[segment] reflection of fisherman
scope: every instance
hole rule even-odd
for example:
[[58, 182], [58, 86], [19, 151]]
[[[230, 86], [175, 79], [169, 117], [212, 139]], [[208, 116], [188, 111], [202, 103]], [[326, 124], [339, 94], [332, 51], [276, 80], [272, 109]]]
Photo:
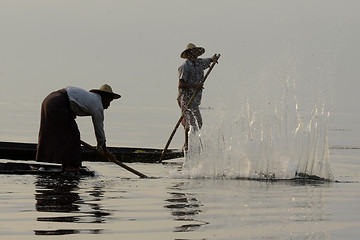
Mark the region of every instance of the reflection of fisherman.
[[[178, 94], [177, 100], [182, 112], [185, 110], [187, 104], [195, 91], [200, 88], [204, 88], [201, 82], [204, 76], [204, 70], [210, 67], [210, 62], [216, 62], [218, 58], [216, 54], [210, 58], [197, 58], [205, 52], [205, 49], [201, 47], [197, 47], [193, 44], [189, 43], [186, 48], [181, 54], [181, 58], [187, 59], [179, 68], [178, 71], [179, 75]], [[202, 117], [199, 108], [201, 101], [202, 93], [201, 89], [197, 94], [195, 98], [190, 105], [188, 109], [185, 113], [182, 121], [185, 131], [185, 141], [183, 149], [185, 152], [188, 148], [188, 134], [190, 129], [190, 125], [193, 129], [198, 129], [202, 127]]]
[[79, 179], [71, 179], [54, 177], [50, 176], [51, 177], [38, 176], [35, 183], [36, 187], [36, 192], [35, 196], [36, 204], [35, 206], [37, 211], [42, 212], [73, 212], [80, 211], [80, 207], [79, 203], [81, 199], [78, 192]]
[[114, 93], [109, 85], [105, 84], [98, 89], [93, 89], [88, 91], [75, 87], [67, 87], [51, 93], [43, 100], [41, 111], [41, 118], [37, 151], [36, 160], [42, 162], [62, 163], [63, 171], [78, 171], [81, 164], [81, 156], [80, 133], [77, 125], [74, 119], [78, 116], [91, 116], [93, 123], [98, 146], [110, 160], [116, 159], [115, 155], [109, 152], [106, 147], [106, 141], [104, 129], [104, 109], [108, 109], [112, 100], [122, 97], [118, 94]]
[[[109, 213], [104, 211], [99, 204], [105, 191], [101, 188], [96, 186], [92, 189], [89, 189], [89, 195], [84, 197], [89, 201], [85, 201], [79, 193], [79, 186], [81, 179], [76, 177], [74, 178], [65, 178], [55, 175], [53, 176], [37, 176], [35, 184], [35, 209], [39, 212], [37, 220], [46, 224], [50, 224], [48, 227], [42, 230], [34, 230], [35, 235], [61, 235], [76, 234], [84, 232], [95, 234], [99, 233], [104, 229], [95, 229], [92, 227], [88, 229], [84, 228], [80, 230], [78, 228], [74, 229], [68, 226], [66, 229], [52, 229], [50, 225], [55, 222], [62, 223], [71, 223], [88, 222], [100, 224], [104, 223]], [[91, 211], [87, 211], [88, 207], [92, 209]], [[65, 216], [60, 213], [67, 213]], [[74, 228], [77, 225], [73, 225]]]

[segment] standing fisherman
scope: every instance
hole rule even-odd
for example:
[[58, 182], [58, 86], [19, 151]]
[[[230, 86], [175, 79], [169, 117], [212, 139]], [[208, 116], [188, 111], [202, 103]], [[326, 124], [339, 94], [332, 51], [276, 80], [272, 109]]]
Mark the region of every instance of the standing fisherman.
[[[200, 84], [204, 77], [204, 70], [210, 67], [211, 62], [217, 62], [219, 55], [214, 54], [214, 56], [210, 58], [197, 58], [205, 52], [205, 49], [201, 47], [197, 47], [193, 44], [189, 43], [186, 48], [181, 54], [180, 56], [186, 60], [178, 69], [179, 76], [178, 93], [178, 104], [181, 109], [182, 113], [186, 110], [184, 117], [181, 122], [184, 127], [185, 133], [185, 142], [183, 148], [184, 152], [188, 150], [188, 137], [190, 129], [190, 125], [194, 130], [200, 129], [202, 126], [202, 117], [199, 108], [199, 106], [201, 103], [203, 84]], [[186, 111], [187, 104], [194, 93], [197, 89], [201, 89], [197, 94], [195, 98], [190, 105]]]
[[51, 93], [44, 99], [41, 109], [41, 118], [36, 158], [37, 161], [44, 162], [58, 163], [62, 164], [63, 171], [78, 171], [81, 166], [81, 156], [80, 133], [75, 120], [76, 116], [91, 116], [97, 141], [97, 147], [111, 160], [116, 160], [115, 155], [108, 151], [106, 147], [106, 141], [104, 129], [104, 109], [107, 109], [112, 101], [121, 97], [119, 94], [113, 93], [112, 89], [109, 85], [105, 84], [98, 89], [93, 89], [88, 91], [75, 87], [67, 87]]

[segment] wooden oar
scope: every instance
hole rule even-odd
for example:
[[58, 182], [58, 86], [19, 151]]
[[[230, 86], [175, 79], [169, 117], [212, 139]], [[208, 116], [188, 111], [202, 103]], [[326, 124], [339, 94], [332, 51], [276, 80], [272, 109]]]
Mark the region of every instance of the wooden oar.
[[[193, 94], [189, 101], [185, 107], [184, 111], [182, 111], [182, 113], [178, 121], [175, 126], [175, 127], [170, 136], [163, 150], [160, 159], [159, 163], [160, 162], [162, 161], [169, 146], [171, 141], [175, 134], [183, 118], [185, 113], [189, 107], [192, 102], [195, 98], [197, 94], [201, 89], [202, 88], [198, 88]], [[205, 81], [210, 73], [217, 62], [218, 61], [214, 62], [213, 62], [205, 75], [200, 83], [200, 84], [204, 84]], [[217, 58], [220, 58], [220, 54], [216, 54]]]
[[137, 175], [142, 178], [147, 178], [149, 177], [145, 175], [130, 167], [126, 165], [118, 160], [110, 160], [104, 153], [97, 150], [96, 148], [81, 140], [80, 139], [81, 144], [87, 148], [95, 152], [99, 157], [104, 158], [112, 162], [113, 162], [127, 170]]

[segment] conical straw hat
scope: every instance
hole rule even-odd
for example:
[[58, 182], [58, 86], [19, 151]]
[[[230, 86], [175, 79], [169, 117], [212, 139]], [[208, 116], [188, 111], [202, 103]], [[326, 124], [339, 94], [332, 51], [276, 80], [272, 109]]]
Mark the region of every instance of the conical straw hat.
[[113, 95], [113, 99], [118, 99], [122, 96], [113, 92], [111, 87], [107, 84], [105, 84], [103, 85], [98, 89], [91, 89], [90, 92], [99, 93], [106, 93], [111, 94]]
[[180, 56], [181, 56], [181, 58], [187, 59], [187, 55], [189, 51], [191, 51], [198, 56], [203, 55], [201, 54], [205, 53], [205, 49], [202, 47], [196, 47], [193, 43], [189, 43], [186, 47], [186, 49], [182, 52]]

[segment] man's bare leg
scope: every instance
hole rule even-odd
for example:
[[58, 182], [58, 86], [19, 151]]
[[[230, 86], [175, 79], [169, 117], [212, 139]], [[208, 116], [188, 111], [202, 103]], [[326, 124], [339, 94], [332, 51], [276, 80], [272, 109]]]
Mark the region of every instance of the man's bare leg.
[[185, 129], [185, 142], [183, 147], [183, 151], [188, 151], [188, 147], [189, 135], [189, 127], [188, 127], [183, 128]]

